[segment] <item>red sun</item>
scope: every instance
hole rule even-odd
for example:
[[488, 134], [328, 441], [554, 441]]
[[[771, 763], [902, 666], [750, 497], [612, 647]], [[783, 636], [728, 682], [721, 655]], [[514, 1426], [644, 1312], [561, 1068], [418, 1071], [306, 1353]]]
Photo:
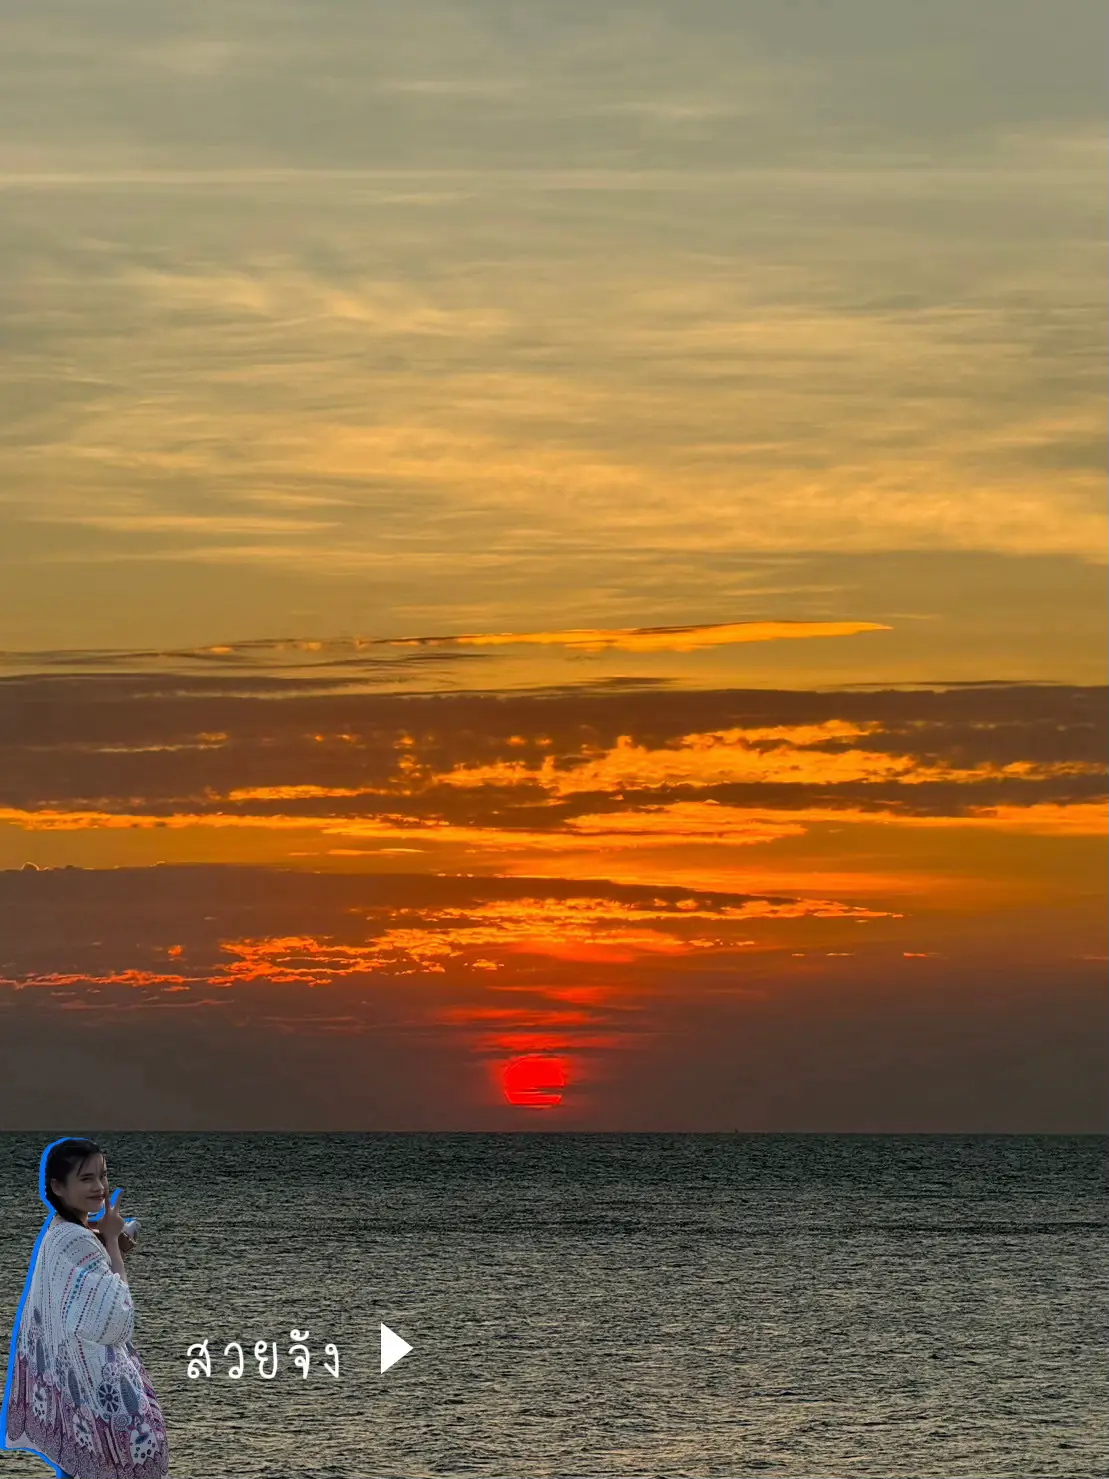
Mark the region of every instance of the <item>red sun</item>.
[[542, 1108], [551, 1108], [560, 1104], [567, 1079], [565, 1064], [557, 1058], [533, 1054], [515, 1058], [505, 1065], [502, 1071], [502, 1084], [507, 1101], [514, 1105]]

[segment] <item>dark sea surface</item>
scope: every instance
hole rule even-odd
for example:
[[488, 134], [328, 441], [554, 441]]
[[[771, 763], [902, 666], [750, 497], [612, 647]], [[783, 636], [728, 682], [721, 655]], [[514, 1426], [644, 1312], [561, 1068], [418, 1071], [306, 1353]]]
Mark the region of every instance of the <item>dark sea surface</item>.
[[[173, 1479], [368, 1479], [372, 1476], [819, 1476], [1109, 1476], [1106, 1388], [1109, 1312], [1105, 1137], [629, 1134], [150, 1134], [90, 1132], [104, 1148], [123, 1212], [142, 1217], [139, 1246], [127, 1261], [137, 1310], [135, 1338], [167, 1416]], [[40, 1155], [56, 1132], [0, 1135], [0, 1301], [5, 1357], [35, 1238], [47, 1215], [36, 1193]], [[378, 1350], [381, 1321], [413, 1345], [413, 1352], [382, 1375]], [[186, 1348], [207, 1336], [216, 1359], [211, 1378], [188, 1379]], [[287, 1355], [292, 1330], [308, 1331], [313, 1365], [306, 1380]], [[31, 1455], [0, 1454], [0, 1467], [18, 1477], [53, 1472]], [[230, 1381], [223, 1346], [238, 1339], [247, 1347], [247, 1374]], [[254, 1342], [278, 1342], [277, 1376], [259, 1377]], [[328, 1340], [341, 1352], [338, 1381], [321, 1365]]]

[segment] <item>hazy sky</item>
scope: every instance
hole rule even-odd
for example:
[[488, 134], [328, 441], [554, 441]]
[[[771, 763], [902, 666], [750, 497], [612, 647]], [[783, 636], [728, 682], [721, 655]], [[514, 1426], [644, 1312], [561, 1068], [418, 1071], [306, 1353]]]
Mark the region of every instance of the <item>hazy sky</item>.
[[[1106, 776], [1106, 15], [1095, 0], [781, 0], [622, 4], [104, 3], [0, 3], [0, 866], [0, 1025], [10, 1057], [0, 1111], [7, 1125], [326, 1128], [1094, 1129], [1103, 1126]], [[569, 1083], [557, 1111], [508, 1107], [499, 1068], [526, 1051], [558, 1057]], [[106, 1116], [99, 1071], [108, 1053], [130, 1090]]]

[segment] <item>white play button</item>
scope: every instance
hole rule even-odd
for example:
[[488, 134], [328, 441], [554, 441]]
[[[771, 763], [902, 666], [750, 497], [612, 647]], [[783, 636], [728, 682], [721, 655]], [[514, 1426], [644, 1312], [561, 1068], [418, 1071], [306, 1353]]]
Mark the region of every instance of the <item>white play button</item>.
[[414, 1348], [387, 1326], [383, 1322], [380, 1326], [381, 1361], [380, 1369], [382, 1374]]

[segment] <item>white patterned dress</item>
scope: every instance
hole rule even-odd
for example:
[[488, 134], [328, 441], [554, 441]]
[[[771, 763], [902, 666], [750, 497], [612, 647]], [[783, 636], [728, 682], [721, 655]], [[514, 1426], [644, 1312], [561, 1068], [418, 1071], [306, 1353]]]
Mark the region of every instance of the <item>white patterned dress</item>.
[[112, 1268], [107, 1249], [89, 1228], [54, 1215], [43, 1234], [12, 1342], [9, 1389], [3, 1426], [7, 1450], [30, 1449], [78, 1479], [164, 1479], [168, 1471], [168, 1447], [161, 1408], [133, 1342], [134, 1309], [128, 1284]]

